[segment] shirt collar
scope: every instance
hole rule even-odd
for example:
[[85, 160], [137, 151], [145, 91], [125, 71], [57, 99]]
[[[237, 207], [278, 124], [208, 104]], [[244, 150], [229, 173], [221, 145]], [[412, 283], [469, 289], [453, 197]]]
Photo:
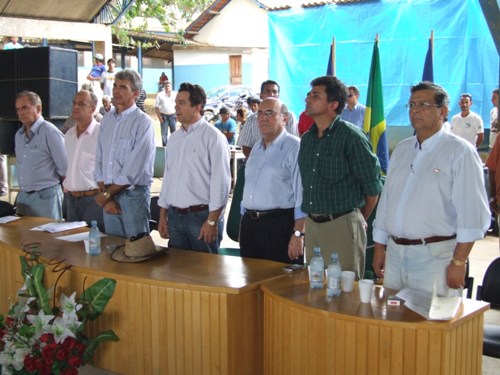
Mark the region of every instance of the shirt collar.
[[[44, 117], [40, 116], [38, 118], [33, 124], [30, 128], [30, 133], [33, 134], [37, 133], [41, 125], [44, 121]], [[24, 125], [21, 128], [21, 133], [25, 133], [26, 129]]]
[[113, 111], [112, 112], [115, 117], [125, 117], [129, 115], [131, 113], [138, 108], [134, 102], [132, 105], [132, 106], [123, 111], [117, 114], [116, 107], [114, 107], [109, 111]]
[[431, 152], [446, 131], [445, 131], [444, 127], [441, 127], [441, 129], [423, 142], [420, 146], [416, 136], [415, 137], [415, 148], [419, 148], [423, 150], [428, 150], [426, 151]]
[[[283, 129], [279, 135], [269, 144], [267, 148], [271, 147], [279, 147], [284, 143], [286, 136], [286, 131], [283, 127]], [[265, 144], [263, 139], [261, 139], [256, 145], [261, 149], [265, 149]]]
[[181, 130], [185, 133], [190, 133], [194, 131], [202, 125], [205, 121], [204, 117], [202, 116], [199, 120], [190, 125], [189, 125], [187, 130], [182, 126], [181, 125]]
[[94, 118], [93, 118], [91, 122], [85, 131], [85, 133], [89, 133], [87, 134], [92, 135], [94, 132], [96, 128], [99, 124]]
[[[326, 133], [332, 131], [334, 127], [336, 127], [338, 123], [340, 120], [340, 115], [337, 115], [333, 120], [329, 126], [325, 129], [324, 133]], [[317, 136], [318, 132], [318, 128], [316, 123], [314, 123], [311, 127], [310, 131], [311, 129]]]

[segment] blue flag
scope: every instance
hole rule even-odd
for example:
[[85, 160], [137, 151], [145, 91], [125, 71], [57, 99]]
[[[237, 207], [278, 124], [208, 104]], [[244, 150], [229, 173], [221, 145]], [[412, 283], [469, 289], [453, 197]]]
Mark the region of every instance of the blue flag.
[[429, 45], [425, 60], [423, 73], [422, 78], [423, 81], [427, 81], [434, 82], [433, 71], [433, 39], [429, 37]]

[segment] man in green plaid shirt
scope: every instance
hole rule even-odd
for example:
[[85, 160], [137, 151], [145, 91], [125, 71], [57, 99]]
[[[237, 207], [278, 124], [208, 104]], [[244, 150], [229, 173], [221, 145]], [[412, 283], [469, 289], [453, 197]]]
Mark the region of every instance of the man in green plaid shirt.
[[313, 247], [319, 246], [327, 264], [333, 251], [338, 253], [342, 269], [354, 271], [359, 278], [363, 277], [365, 265], [366, 231], [366, 221], [375, 206], [382, 188], [380, 166], [377, 156], [372, 151], [371, 145], [363, 131], [356, 126], [341, 119], [340, 115], [347, 99], [347, 88], [337, 77], [325, 76], [314, 79], [311, 83], [311, 90], [306, 97], [306, 112], [315, 122], [307, 133], [302, 137], [299, 155], [299, 164], [303, 186], [303, 196], [302, 211], [307, 213], [305, 241], [306, 259], [310, 260]]

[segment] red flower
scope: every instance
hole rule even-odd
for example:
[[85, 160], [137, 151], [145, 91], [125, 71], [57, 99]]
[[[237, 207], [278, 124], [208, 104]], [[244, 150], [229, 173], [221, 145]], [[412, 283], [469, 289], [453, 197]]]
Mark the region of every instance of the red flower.
[[46, 333], [44, 334], [40, 337], [40, 341], [44, 343], [54, 342], [53, 341], [53, 335], [51, 334]]
[[76, 340], [72, 337], [68, 337], [64, 340], [63, 345], [65, 347], [70, 351], [74, 349], [76, 345]]
[[83, 364], [82, 362], [82, 358], [78, 356], [74, 355], [69, 358], [68, 361], [67, 361], [70, 366], [77, 367], [81, 366]]
[[68, 350], [64, 348], [61, 348], [57, 351], [56, 356], [57, 360], [62, 361], [68, 358], [69, 354], [69, 350]]
[[29, 355], [25, 357], [24, 361], [24, 365], [27, 371], [33, 371], [37, 370], [37, 364], [36, 359]]

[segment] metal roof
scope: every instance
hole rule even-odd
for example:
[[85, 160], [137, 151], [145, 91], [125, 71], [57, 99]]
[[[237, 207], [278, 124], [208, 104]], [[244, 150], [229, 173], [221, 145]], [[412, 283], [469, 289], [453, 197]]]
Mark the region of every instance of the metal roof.
[[123, 3], [130, 3], [130, 0], [0, 0], [0, 16], [54, 21], [82, 22], [85, 23], [94, 22], [94, 20], [102, 11], [107, 9], [113, 4], [118, 4], [120, 9]]

